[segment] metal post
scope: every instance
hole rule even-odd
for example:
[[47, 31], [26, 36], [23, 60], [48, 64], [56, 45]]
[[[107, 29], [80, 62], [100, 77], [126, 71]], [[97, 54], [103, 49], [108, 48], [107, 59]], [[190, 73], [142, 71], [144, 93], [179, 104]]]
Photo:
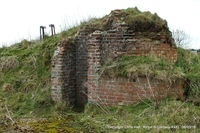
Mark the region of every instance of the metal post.
[[54, 28], [54, 36], [56, 34], [55, 31], [55, 25]]
[[[47, 27], [43, 26], [40, 26], [40, 40], [44, 40], [45, 38], [45, 33], [44, 29]], [[42, 31], [41, 32], [41, 30], [42, 30]]]
[[54, 24], [50, 24], [49, 27], [51, 27], [51, 34], [52, 36], [55, 35], [55, 28]]
[[40, 28], [40, 42], [42, 40], [41, 29], [41, 25]]

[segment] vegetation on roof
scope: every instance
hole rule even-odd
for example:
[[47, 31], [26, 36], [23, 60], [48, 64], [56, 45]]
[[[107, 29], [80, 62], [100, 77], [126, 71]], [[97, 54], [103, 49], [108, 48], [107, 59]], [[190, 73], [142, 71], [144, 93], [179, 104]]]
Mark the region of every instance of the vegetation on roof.
[[137, 7], [133, 8], [129, 8], [124, 10], [116, 10], [112, 11], [109, 15], [106, 15], [105, 17], [98, 19], [97, 18], [93, 19], [89, 20], [91, 21], [85, 22], [85, 24], [81, 27], [90, 31], [100, 30], [101, 31], [105, 31], [113, 28], [113, 23], [125, 23], [129, 25], [129, 28], [135, 32], [157, 32], [155, 33], [161, 32], [165, 32], [170, 33], [167, 23], [167, 21], [159, 17], [156, 13], [154, 14], [153, 14], [150, 12], [143, 12], [139, 11]]
[[128, 8], [130, 9], [122, 10], [128, 15], [126, 15], [124, 20], [130, 27], [133, 31], [138, 32], [143, 32], [147, 31], [154, 32], [169, 31], [167, 23], [167, 21], [159, 17], [156, 13], [154, 14], [148, 11], [146, 12], [142, 12], [140, 11], [136, 8]]
[[177, 79], [184, 78], [185, 76], [181, 67], [174, 66], [174, 65], [167, 62], [163, 59], [158, 58], [154, 56], [121, 56], [114, 61], [110, 63], [105, 64], [99, 71], [100, 77], [114, 78], [117, 77], [126, 77], [130, 79], [134, 79], [141, 76], [154, 78], [159, 80], [171, 82], [175, 81]]

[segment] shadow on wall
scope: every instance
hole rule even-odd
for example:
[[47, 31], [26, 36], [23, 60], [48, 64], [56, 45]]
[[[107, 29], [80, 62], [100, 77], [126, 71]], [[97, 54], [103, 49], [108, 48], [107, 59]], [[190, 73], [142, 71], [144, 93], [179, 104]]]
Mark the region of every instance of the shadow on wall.
[[52, 90], [51, 95], [54, 101], [61, 102], [65, 101], [68, 104], [84, 105], [87, 103], [87, 99], [88, 91], [87, 93], [88, 72], [88, 50], [87, 46], [88, 34], [84, 32], [82, 34], [81, 30], [74, 40], [69, 38], [66, 40], [60, 43], [60, 44], [55, 51], [54, 54], [52, 61], [52, 71], [51, 75], [52, 83]]
[[76, 70], [76, 105], [85, 105], [87, 102], [88, 97], [87, 99], [88, 91], [87, 93], [88, 75], [88, 49], [87, 42], [89, 33], [83, 31], [79, 31], [78, 35], [77, 35], [75, 40], [76, 52], [76, 66], [75, 64]]
[[55, 50], [54, 55], [52, 61], [52, 70], [51, 74], [52, 84], [52, 88], [51, 95], [53, 100], [58, 102], [60, 101], [61, 102], [65, 101], [68, 104], [74, 104], [76, 101], [76, 59], [76, 55], [75, 46], [72, 41], [67, 40], [62, 42], [61, 42], [59, 47]]
[[[177, 50], [176, 46], [166, 42], [167, 39], [165, 33], [154, 33], [157, 39], [153, 39], [148, 36], [141, 37], [142, 33], [135, 33], [128, 29], [128, 25], [124, 24], [120, 24], [116, 29], [103, 32], [99, 31], [92, 32], [85, 30], [79, 30], [77, 36], [76, 34], [75, 39], [68, 38], [68, 40], [62, 42], [55, 52], [52, 62], [53, 63], [52, 70], [52, 97], [54, 101], [65, 101], [70, 104], [84, 105], [88, 102], [99, 102], [93, 97], [97, 95], [102, 97], [105, 103], [110, 102], [109, 104], [117, 104], [122, 102], [125, 104], [132, 104], [135, 102], [126, 98], [133, 97], [128, 95], [130, 93], [125, 92], [126, 88], [122, 87], [125, 85], [117, 84], [122, 81], [114, 81], [107, 83], [107, 82], [99, 84], [98, 77], [99, 79], [98, 71], [102, 64], [103, 63], [112, 62], [112, 59], [116, 58], [122, 55], [137, 56], [147, 56], [154, 55], [162, 58], [172, 63], [176, 62], [177, 58]], [[134, 86], [126, 86], [129, 88], [135, 89]], [[113, 89], [113, 93], [109, 92]], [[117, 97], [113, 97], [115, 93]], [[122, 90], [119, 89], [123, 88]]]

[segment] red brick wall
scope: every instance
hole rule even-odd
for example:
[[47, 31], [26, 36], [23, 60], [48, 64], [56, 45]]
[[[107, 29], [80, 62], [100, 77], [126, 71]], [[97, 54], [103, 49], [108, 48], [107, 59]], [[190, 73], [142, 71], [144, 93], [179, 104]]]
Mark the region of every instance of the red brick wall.
[[126, 30], [128, 27], [128, 25], [122, 25], [118, 27], [124, 26], [121, 28], [125, 28], [125, 30], [110, 30], [106, 32], [98, 33], [101, 34], [101, 50], [102, 52], [101, 57], [103, 62], [105, 62], [109, 61], [109, 57], [110, 58], [116, 57], [122, 54], [124, 54], [134, 56], [142, 55], [144, 56], [155, 55], [155, 56], [163, 58], [169, 62], [173, 63], [176, 62], [177, 58], [177, 49], [173, 41], [169, 40], [166, 34], [167, 33], [134, 33], [134, 32], [130, 30]]
[[76, 86], [75, 82], [76, 78], [75, 76], [76, 72], [74, 68], [76, 59], [75, 53], [75, 46], [70, 44], [66, 41], [62, 42], [61, 41], [61, 46], [56, 49], [54, 53], [54, 56], [52, 60], [52, 66], [51, 79], [51, 83], [52, 87], [51, 92], [52, 99], [55, 101], [65, 101], [70, 104], [74, 104], [76, 99], [75, 97], [76, 95], [75, 90]]
[[148, 99], [152, 100], [155, 99], [159, 99], [165, 97], [169, 95], [172, 95], [181, 97], [183, 94], [183, 82], [180, 80], [178, 80], [174, 83], [170, 85], [164, 82], [156, 80], [150, 80], [148, 84], [148, 82], [147, 78], [141, 78], [141, 77], [133, 81], [127, 80], [126, 78], [110, 79], [102, 79], [97, 82], [90, 82], [88, 83], [90, 87], [88, 91], [89, 96], [88, 99], [89, 102], [98, 102], [102, 104], [114, 105], [121, 104], [132, 104], [142, 100]]
[[89, 33], [87, 31], [81, 30], [77, 33], [79, 34], [76, 36], [75, 44], [74, 44], [76, 47], [76, 66], [73, 67], [76, 69], [76, 89], [75, 87], [76, 93], [76, 103], [79, 104], [83, 104], [87, 103], [87, 81], [88, 63], [88, 46], [87, 42], [89, 35]]
[[[114, 29], [106, 31], [96, 31], [92, 33], [86, 30], [80, 30], [76, 36], [74, 45], [68, 45], [66, 41], [65, 44], [61, 46], [55, 51], [55, 55], [52, 62], [53, 63], [52, 72], [52, 98], [56, 101], [62, 100], [64, 98], [70, 102], [74, 102], [83, 104], [89, 101], [99, 101], [94, 98], [97, 96], [101, 98], [105, 102], [109, 104], [123, 102], [121, 103], [127, 104], [136, 102], [140, 98], [145, 98], [151, 97], [150, 92], [147, 87], [146, 94], [141, 90], [147, 86], [146, 80], [141, 78], [139, 79], [144, 82], [136, 82], [130, 81], [127, 79], [116, 79], [118, 80], [111, 79], [107, 80], [103, 79], [99, 80], [98, 71], [103, 64], [111, 61], [115, 58], [121, 55], [128, 55], [135, 56], [142, 55], [146, 56], [153, 55], [163, 58], [169, 62], [174, 63], [177, 59], [177, 49], [173, 42], [168, 39], [165, 33], [133, 33], [134, 32], [128, 29], [128, 25], [124, 24]], [[162, 90], [162, 93], [159, 92], [158, 96], [165, 96], [171, 93], [177, 93], [182, 95], [182, 90], [177, 88], [177, 86], [171, 85], [169, 90], [165, 88], [167, 88], [167, 84], [163, 82], [159, 83], [158, 84], [156, 80], [152, 80], [151, 83], [153, 87], [153, 91], [158, 92], [155, 90]], [[182, 88], [182, 84], [176, 84], [181, 88]], [[150, 34], [150, 37], [146, 35]], [[143, 34], [146, 34], [144, 37]]]
[[[147, 38], [137, 38], [138, 36], [130, 31], [118, 30], [110, 30], [105, 33], [99, 32], [95, 32], [91, 34], [87, 44], [88, 44], [88, 102], [100, 102], [104, 104], [114, 104], [118, 103], [129, 104], [134, 103], [142, 99], [155, 98], [160, 98], [169, 95], [183, 95], [183, 83], [178, 81], [170, 86], [166, 83], [161, 81], [153, 80], [149, 81], [150, 83], [149, 85], [146, 79], [141, 77], [134, 82], [126, 78], [122, 79], [99, 79], [98, 71], [103, 64], [107, 62], [112, 61], [112, 58], [115, 58], [121, 55], [129, 55], [136, 56], [141, 55], [145, 56], [154, 55], [163, 58], [172, 63], [176, 62], [177, 58], [177, 47], [173, 44], [166, 44], [167, 40], [162, 36], [160, 39], [154, 40]], [[160, 34], [154, 36], [160, 38], [156, 36], [160, 36]]]

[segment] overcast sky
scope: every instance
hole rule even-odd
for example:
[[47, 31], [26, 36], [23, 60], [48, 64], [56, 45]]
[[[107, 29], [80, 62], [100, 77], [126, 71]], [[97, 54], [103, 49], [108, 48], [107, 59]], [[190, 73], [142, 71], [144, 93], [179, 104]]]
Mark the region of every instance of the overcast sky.
[[[200, 11], [200, 0], [0, 0], [0, 46], [5, 45], [9, 45], [15, 42], [19, 42], [23, 39], [34, 39], [39, 36], [39, 26], [42, 25], [47, 26], [50, 24], [55, 24], [56, 28], [56, 32], [58, 32], [65, 28], [65, 26], [71, 26], [78, 23], [83, 20], [86, 20], [91, 17], [101, 17], [105, 15], [110, 13], [111, 10], [118, 9], [124, 9], [137, 6], [139, 10], [144, 11], [149, 11], [153, 13], [157, 13], [161, 17], [167, 20], [170, 30], [177, 29], [185, 30], [184, 31], [191, 36], [192, 42], [191, 48], [200, 48], [200, 19], [199, 15]], [[50, 28], [48, 27], [46, 31], [49, 32]]]

